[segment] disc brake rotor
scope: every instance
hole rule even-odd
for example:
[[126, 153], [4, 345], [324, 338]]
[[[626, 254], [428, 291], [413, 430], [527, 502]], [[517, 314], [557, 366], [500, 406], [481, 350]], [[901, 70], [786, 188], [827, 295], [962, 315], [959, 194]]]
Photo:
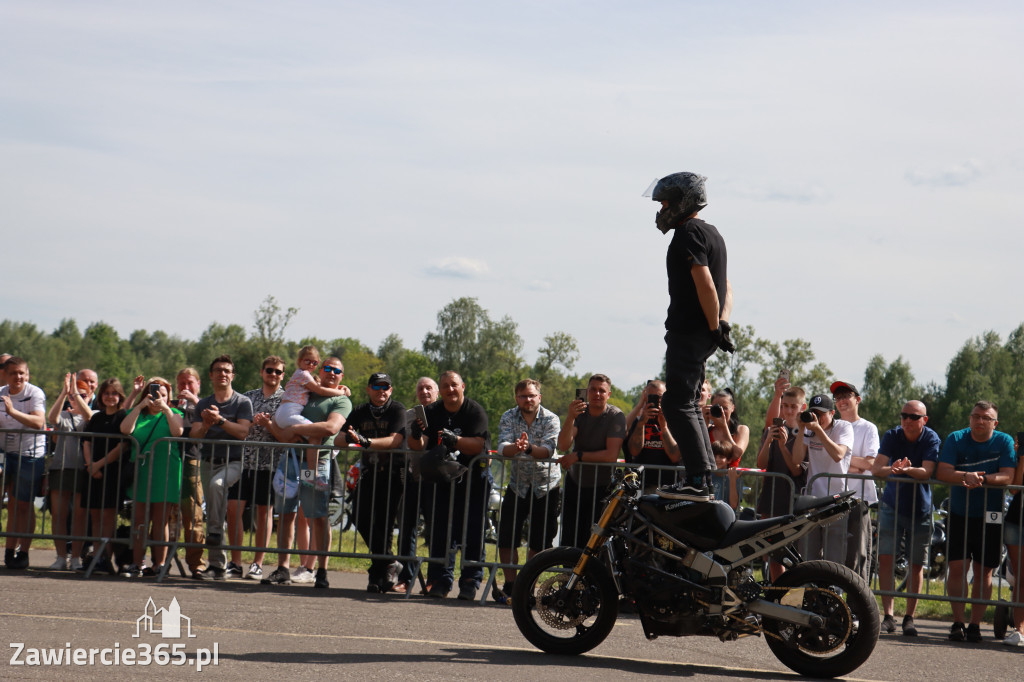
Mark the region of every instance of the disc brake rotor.
[[[570, 599], [574, 601], [576, 597], [568, 592], [564, 586], [569, 578], [569, 574], [560, 573], [550, 577], [539, 585], [536, 590], [536, 607], [544, 623], [554, 629], [564, 630], [575, 629], [585, 621], [588, 616], [584, 613], [569, 613]], [[574, 591], [582, 591], [584, 586], [582, 581], [578, 581]], [[557, 600], [562, 601], [561, 608], [553, 601]]]
[[[851, 635], [854, 618], [849, 606], [843, 598], [831, 590], [815, 587], [805, 587], [808, 596], [817, 601], [819, 606], [826, 602], [826, 614], [818, 608], [804, 606], [825, 620], [825, 632], [820, 634], [809, 628], [791, 625], [782, 629], [792, 633], [787, 637], [781, 637], [769, 632], [773, 636], [792, 641], [800, 648], [817, 655], [829, 654], [844, 646]], [[830, 623], [836, 624], [837, 619], [841, 630], [837, 631], [829, 627]], [[788, 590], [793, 588], [767, 588], [773, 590]]]

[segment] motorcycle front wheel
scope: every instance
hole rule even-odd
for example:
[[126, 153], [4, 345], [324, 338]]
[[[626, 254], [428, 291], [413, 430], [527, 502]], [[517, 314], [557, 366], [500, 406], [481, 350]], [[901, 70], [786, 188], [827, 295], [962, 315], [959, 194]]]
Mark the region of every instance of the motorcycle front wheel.
[[581, 549], [560, 547], [543, 551], [528, 561], [515, 579], [511, 601], [514, 618], [522, 634], [535, 646], [549, 654], [576, 655], [589, 651], [601, 643], [611, 631], [618, 615], [618, 592], [604, 565], [593, 559], [588, 562], [585, 572], [571, 589], [565, 587], [582, 553]]
[[823, 620], [818, 628], [765, 619], [764, 628], [768, 645], [782, 663], [801, 675], [828, 678], [846, 675], [861, 666], [872, 653], [878, 639], [880, 626], [878, 607], [873, 594], [863, 580], [847, 567], [829, 561], [811, 561], [798, 564], [783, 574], [773, 585], [774, 589], [769, 590], [768, 598], [786, 605], [813, 612]]

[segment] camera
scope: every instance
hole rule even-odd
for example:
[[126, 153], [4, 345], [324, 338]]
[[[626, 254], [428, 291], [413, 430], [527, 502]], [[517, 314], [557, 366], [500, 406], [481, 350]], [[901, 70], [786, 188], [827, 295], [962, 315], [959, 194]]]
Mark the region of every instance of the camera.
[[711, 405], [709, 411], [711, 416], [715, 418], [723, 418], [724, 414], [723, 408], [719, 405]]
[[800, 421], [804, 423], [811, 423], [815, 421], [815, 418], [811, 410], [807, 410], [800, 413]]

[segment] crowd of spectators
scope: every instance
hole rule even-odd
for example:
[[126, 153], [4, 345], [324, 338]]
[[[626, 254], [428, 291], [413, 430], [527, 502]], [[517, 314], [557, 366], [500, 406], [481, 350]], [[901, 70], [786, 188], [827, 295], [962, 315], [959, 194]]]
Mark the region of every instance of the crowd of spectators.
[[[242, 394], [233, 387], [234, 363], [226, 354], [213, 359], [206, 372], [211, 391], [203, 397], [201, 373], [184, 367], [172, 383], [160, 377], [135, 377], [127, 397], [117, 377], [102, 381], [88, 368], [66, 375], [60, 393], [47, 411], [44, 392], [32, 384], [26, 360], [1, 355], [0, 428], [6, 429], [0, 451], [7, 516], [4, 563], [8, 569], [25, 569], [37, 518], [34, 502], [46, 489], [53, 535], [67, 535], [69, 542], [57, 540], [53, 570], [85, 570], [87, 538], [115, 537], [118, 512], [127, 499], [136, 522], [121, 561], [112, 543], [99, 546], [92, 569], [137, 578], [158, 574], [169, 560], [168, 544], [180, 536], [189, 573], [198, 580], [253, 579], [272, 586], [304, 581], [325, 589], [332, 534], [328, 503], [345, 476], [334, 459], [342, 446], [359, 447], [359, 475], [351, 514], [370, 555], [367, 591], [406, 594], [414, 588], [418, 563], [411, 560], [422, 536], [429, 548], [424, 594], [443, 599], [457, 586], [459, 599], [475, 600], [483, 579], [485, 526], [493, 479], [486, 452], [508, 465], [496, 532], [504, 582], [494, 582], [493, 600], [507, 604], [524, 542], [527, 558], [552, 545], [585, 546], [616, 462], [646, 465], [643, 487], [649, 493], [682, 477], [680, 448], [661, 411], [665, 382], [650, 380], [628, 415], [610, 403], [611, 379], [595, 373], [569, 404], [565, 421], [542, 404], [542, 384], [527, 378], [513, 386], [514, 405], [501, 416], [494, 451], [486, 411], [470, 397], [458, 371], [418, 380], [413, 410], [392, 399], [393, 383], [386, 372], [371, 375], [361, 404], [354, 407], [341, 360], [305, 346], [284, 389], [285, 359], [271, 355], [261, 363], [261, 385]], [[1023, 543], [1020, 493], [1004, 513], [1002, 486], [1020, 486], [1024, 464], [1017, 459], [1014, 440], [998, 430], [998, 407], [981, 400], [972, 409], [969, 427], [941, 439], [929, 426], [925, 404], [913, 399], [903, 405], [898, 426], [883, 433], [857, 413], [862, 396], [851, 382], [835, 381], [828, 392], [809, 397], [783, 373], [775, 384], [757, 449], [756, 514], [762, 518], [790, 512], [796, 494], [824, 495], [853, 490], [858, 503], [846, 520], [817, 529], [800, 543], [802, 557], [835, 560], [870, 580], [872, 551], [877, 549], [880, 590], [893, 590], [893, 555], [904, 550], [910, 561], [910, 591], [919, 593], [932, 534], [932, 479], [950, 485], [948, 594], [966, 597], [968, 566], [974, 575], [971, 600], [987, 600], [1003, 545], [1019, 570]], [[735, 398], [727, 388], [715, 392], [705, 382], [700, 403], [717, 466], [713, 496], [738, 510], [745, 494], [743, 471], [736, 467], [751, 438], [750, 428], [737, 422]], [[966, 626], [964, 602], [955, 602], [951, 640], [979, 641], [982, 608], [975, 607]], [[258, 548], [247, 569], [241, 564], [246, 510], [254, 526], [250, 544]], [[902, 625], [903, 635], [914, 636], [916, 600], [908, 599]], [[892, 596], [883, 596], [883, 631], [896, 630]], [[1006, 644], [1020, 644], [1024, 610], [1019, 610]], [[267, 551], [277, 554], [277, 567], [263, 572]], [[774, 560], [767, 567], [773, 580], [786, 570]], [[878, 506], [877, 541], [873, 537], [870, 510]], [[456, 577], [454, 559], [461, 549], [464, 564]], [[880, 500], [875, 481], [888, 482]], [[289, 563], [293, 552], [301, 557], [294, 571]]]

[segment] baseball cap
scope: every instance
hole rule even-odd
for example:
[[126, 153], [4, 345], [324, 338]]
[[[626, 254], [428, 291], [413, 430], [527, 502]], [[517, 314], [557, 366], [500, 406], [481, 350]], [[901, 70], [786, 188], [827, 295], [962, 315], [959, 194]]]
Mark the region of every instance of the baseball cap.
[[834, 411], [834, 403], [831, 397], [826, 394], [820, 394], [813, 396], [809, 402], [809, 409], [823, 412], [830, 411]]
[[844, 388], [849, 390], [853, 392], [856, 396], [860, 396], [860, 395], [856, 387], [852, 384], [847, 382], [841, 381], [837, 381], [832, 383], [830, 387], [830, 391], [833, 395], [839, 390]]
[[367, 386], [371, 386], [377, 384], [386, 384], [389, 386], [394, 386], [391, 378], [388, 374], [384, 373], [375, 373], [370, 376]]

